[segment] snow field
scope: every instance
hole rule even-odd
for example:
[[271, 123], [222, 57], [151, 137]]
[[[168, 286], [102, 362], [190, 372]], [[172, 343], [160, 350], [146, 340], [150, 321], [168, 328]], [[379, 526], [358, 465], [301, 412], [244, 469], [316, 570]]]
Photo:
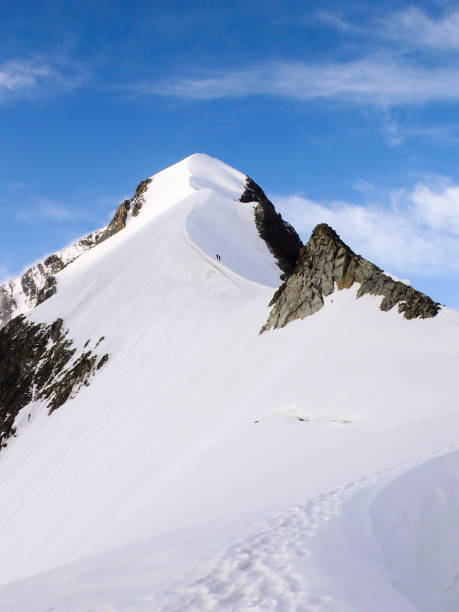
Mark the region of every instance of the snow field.
[[[19, 435], [0, 456], [0, 574], [0, 608], [17, 612], [116, 612], [130, 610], [299, 610], [333, 612], [415, 611], [410, 564], [421, 570], [415, 554], [407, 553], [397, 574], [404, 584], [392, 585], [390, 567], [401, 554], [389, 536], [391, 515], [386, 508], [408, 505], [415, 488], [404, 485], [385, 501], [384, 483], [433, 453], [457, 446], [458, 392], [455, 382], [459, 355], [459, 314], [445, 309], [435, 319], [406, 321], [395, 312], [381, 313], [378, 299], [368, 295], [356, 301], [356, 287], [328, 296], [326, 306], [314, 316], [259, 336], [280, 272], [253, 224], [253, 205], [236, 202], [244, 187], [244, 175], [215, 160], [198, 154], [152, 177], [140, 216], [131, 217], [125, 230], [81, 256], [58, 275], [58, 293], [31, 313], [34, 321], [52, 321], [62, 315], [78, 347], [104, 336], [102, 347], [111, 357], [89, 386], [51, 416], [41, 403], [27, 408], [34, 418], [19, 422]], [[449, 497], [434, 516], [454, 516], [455, 498]], [[424, 531], [412, 529], [403, 536], [415, 551]], [[454, 575], [444, 571], [445, 580], [455, 597]], [[426, 554], [441, 547], [433, 542]], [[444, 547], [444, 568], [450, 554]]]

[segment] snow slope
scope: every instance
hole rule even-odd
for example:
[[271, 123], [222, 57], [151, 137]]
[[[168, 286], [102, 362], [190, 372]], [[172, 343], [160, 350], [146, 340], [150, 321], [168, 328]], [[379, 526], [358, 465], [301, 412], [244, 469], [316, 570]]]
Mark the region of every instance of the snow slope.
[[[459, 361], [459, 314], [444, 308], [435, 319], [406, 321], [395, 312], [380, 312], [378, 299], [367, 295], [356, 301], [356, 287], [330, 295], [324, 308], [311, 317], [259, 336], [280, 271], [253, 224], [253, 205], [238, 202], [246, 176], [207, 156], [195, 155], [152, 177], [139, 217], [130, 217], [126, 229], [84, 254], [57, 275], [59, 292], [30, 313], [33, 320], [50, 322], [62, 315], [77, 345], [100, 338], [111, 359], [87, 387], [48, 418], [46, 407], [37, 403], [23, 410], [17, 419], [18, 435], [0, 455], [0, 609], [9, 611], [228, 610], [281, 610], [372, 611], [453, 610], [458, 601], [451, 569], [457, 561], [447, 542], [457, 542], [453, 517], [458, 505], [454, 490], [458, 461], [456, 453], [430, 459], [458, 446], [458, 389], [454, 382]], [[394, 518], [414, 502], [423, 521], [394, 530]], [[451, 525], [444, 538], [433, 539], [419, 558], [419, 544], [443, 518]], [[430, 553], [441, 556], [439, 576], [424, 580], [434, 569], [425, 562]], [[438, 505], [430, 513], [422, 500], [441, 488]], [[423, 592], [416, 590], [416, 576], [423, 576]]]

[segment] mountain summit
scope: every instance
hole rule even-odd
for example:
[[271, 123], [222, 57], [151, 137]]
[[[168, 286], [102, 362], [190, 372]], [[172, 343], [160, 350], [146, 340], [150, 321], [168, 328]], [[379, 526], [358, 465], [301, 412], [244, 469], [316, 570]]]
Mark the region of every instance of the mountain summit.
[[[59, 252], [51, 254], [42, 261], [26, 270], [20, 277], [13, 279], [0, 286], [0, 328], [13, 317], [27, 312], [53, 295], [57, 290], [56, 274], [66, 267], [87, 251], [107, 240], [131, 224], [130, 230], [137, 231], [146, 223], [197, 193], [200, 202], [191, 206], [185, 229], [191, 236], [200, 233], [197, 246], [203, 246], [207, 254], [214, 257], [218, 249], [226, 249], [230, 259], [226, 258], [225, 265], [231, 267], [234, 263], [236, 272], [241, 271], [245, 264], [235, 252], [246, 250], [249, 237], [243, 226], [252, 223], [248, 220], [243, 220], [242, 210], [251, 211], [254, 206], [255, 224], [259, 234], [274, 257], [280, 270], [287, 274], [293, 270], [302, 244], [294, 229], [278, 214], [260, 187], [248, 177], [219, 161], [204, 154], [194, 154], [171, 167], [143, 181], [138, 185], [132, 198], [121, 203], [108, 225], [86, 236]], [[223, 223], [227, 225], [228, 234], [234, 234], [233, 238], [220, 235]], [[217, 197], [212, 205], [205, 204], [208, 195], [212, 193]], [[253, 262], [253, 252], [245, 262], [248, 268]], [[253, 205], [244, 207], [229, 203], [235, 201]], [[141, 218], [137, 219], [145, 205]], [[235, 256], [240, 259], [238, 264], [235, 260]], [[206, 212], [210, 217], [205, 219]]]
[[[62, 251], [52, 255], [1, 287], [2, 300], [0, 313], [4, 324], [13, 319], [0, 332], [0, 449], [17, 430], [15, 423], [20, 411], [35, 400], [45, 402], [50, 414], [77, 394], [109, 359], [109, 354], [96, 351], [105, 336], [100, 333], [78, 347], [64, 323], [69, 318], [66, 311], [76, 298], [83, 308], [95, 298], [89, 297], [87, 287], [96, 279], [103, 279], [102, 288], [92, 288], [96, 296], [114, 286], [113, 299], [120, 300], [130, 285], [134, 301], [141, 283], [150, 283], [151, 272], [146, 268], [138, 277], [140, 265], [151, 258], [150, 228], [159, 230], [169, 243], [160, 256], [173, 261], [172, 250], [182, 249], [182, 257], [190, 256], [183, 248], [187, 245], [200, 254], [213, 269], [227, 275], [237, 283], [237, 277], [274, 289], [284, 280], [270, 301], [271, 311], [262, 331], [285, 326], [288, 322], [314, 314], [324, 306], [324, 299], [336, 290], [349, 289], [356, 282], [359, 286], [357, 298], [367, 294], [383, 297], [379, 309], [387, 311], [396, 305], [406, 319], [435, 317], [440, 305], [411, 287], [385, 274], [376, 266], [353, 252], [328, 225], [322, 223], [314, 229], [308, 242], [304, 247], [294, 228], [283, 220], [263, 191], [253, 180], [219, 161], [202, 154], [195, 154], [140, 183], [132, 198], [121, 203], [110, 223]], [[23, 315], [61, 292], [61, 283], [64, 292], [62, 306], [51, 307], [53, 316], [45, 322], [28, 320]], [[168, 269], [165, 278], [179, 276], [184, 269], [183, 258]], [[83, 285], [84, 303], [76, 289], [78, 283]], [[182, 231], [184, 242], [172, 237]], [[123, 261], [113, 268], [119, 256]]]
[[[349, 288], [355, 281], [362, 285], [358, 297], [367, 293], [385, 296], [380, 308], [387, 311], [396, 304], [407, 319], [418, 317], [425, 318], [437, 315], [439, 305], [420, 293], [385, 274], [377, 267], [353, 252], [327, 224], [318, 224], [305, 248], [293, 227], [283, 220], [263, 191], [251, 178], [204, 154], [194, 154], [181, 162], [143, 181], [138, 185], [132, 198], [121, 203], [109, 224], [28, 269], [19, 277], [7, 282], [0, 287], [0, 328], [13, 317], [27, 312], [55, 294], [57, 290], [56, 274], [86, 252], [121, 231], [140, 214], [143, 206], [147, 204], [142, 220], [132, 225], [137, 229], [194, 193], [200, 193], [201, 198], [210, 192], [218, 197], [212, 205], [193, 207], [185, 223], [186, 232], [200, 234], [196, 244], [203, 243], [206, 254], [213, 256], [211, 244], [216, 252], [228, 246], [230, 259], [225, 258], [225, 268], [236, 264], [235, 273], [254, 264], [253, 254], [244, 262], [235, 263], [235, 253], [247, 248], [247, 230], [241, 235], [241, 208], [233, 204], [219, 207], [218, 201], [223, 198], [228, 201], [252, 204], [253, 216], [252, 223], [271, 254], [281, 272], [281, 278], [285, 281], [269, 304], [275, 306], [264, 329], [282, 326], [289, 320], [313, 314], [323, 305], [323, 297], [329, 295], [335, 289]], [[219, 235], [223, 223], [227, 224], [228, 233], [240, 239], [239, 245]], [[284, 301], [297, 304], [287, 312]], [[230, 210], [235, 210], [240, 219], [231, 218]], [[210, 216], [204, 221], [205, 212]], [[293, 278], [286, 282], [295, 270]]]
[[[218, 160], [198, 153], [146, 179], [119, 207], [111, 223], [3, 285], [0, 366], [0, 609], [13, 612], [87, 610], [156, 610], [160, 611], [243, 610], [412, 611], [422, 583], [422, 600], [433, 602], [429, 609], [458, 610], [459, 588], [455, 579], [458, 533], [438, 530], [440, 511], [453, 518], [445, 523], [452, 530], [459, 506], [454, 465], [445, 458], [427, 469], [433, 456], [457, 449], [457, 361], [459, 353], [459, 316], [354, 253], [327, 224], [316, 226], [306, 246], [252, 179]], [[410, 523], [406, 508], [418, 509]], [[393, 585], [392, 568], [402, 566]]]

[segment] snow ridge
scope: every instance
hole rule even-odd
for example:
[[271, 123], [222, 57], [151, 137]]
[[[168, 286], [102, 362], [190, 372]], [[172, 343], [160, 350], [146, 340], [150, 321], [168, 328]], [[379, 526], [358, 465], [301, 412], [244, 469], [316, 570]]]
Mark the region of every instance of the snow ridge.
[[[122, 203], [109, 224], [84, 237], [67, 247], [52, 254], [30, 267], [21, 275], [5, 282], [0, 288], [0, 328], [13, 317], [26, 313], [56, 293], [56, 282], [55, 275], [83, 254], [116, 234], [139, 215], [145, 203], [149, 204], [145, 220], [153, 218], [195, 191], [206, 189], [230, 199], [238, 199], [243, 191], [246, 176], [223, 163], [204, 154], [194, 154], [171, 167], [141, 182], [138, 186], [132, 198]], [[149, 195], [149, 187], [154, 178], [155, 184]]]

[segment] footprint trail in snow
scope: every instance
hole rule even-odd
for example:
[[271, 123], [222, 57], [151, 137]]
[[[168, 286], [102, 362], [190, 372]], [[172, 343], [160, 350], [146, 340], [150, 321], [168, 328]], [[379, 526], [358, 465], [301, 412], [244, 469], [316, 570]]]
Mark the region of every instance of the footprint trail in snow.
[[312, 592], [311, 586], [301, 570], [302, 562], [312, 555], [309, 547], [314, 536], [322, 525], [337, 514], [344, 502], [361, 489], [368, 487], [381, 479], [382, 474], [390, 470], [386, 470], [315, 498], [303, 505], [297, 505], [258, 524], [251, 533], [225, 549], [213, 562], [213, 569], [203, 577], [183, 585], [176, 585], [176, 590], [169, 589], [161, 598], [159, 608], [160, 612], [199, 611], [228, 611], [241, 612], [257, 610], [271, 610], [286, 612], [314, 612], [325, 609], [324, 605], [331, 602], [331, 597], [325, 593]]
[[[186, 582], [178, 582], [161, 595], [157, 604], [159, 612], [191, 612], [216, 611], [239, 612], [262, 611], [291, 612], [325, 612], [339, 609], [340, 602], [334, 602], [332, 596], [320, 589], [307, 570], [315, 565], [307, 562], [314, 555], [311, 546], [317, 533], [331, 519], [339, 515], [344, 503], [359, 492], [376, 484], [381, 485], [427, 458], [423, 457], [413, 462], [384, 469], [310, 500], [306, 503], [276, 514], [253, 526], [248, 534], [226, 548], [213, 560], [212, 569], [200, 578]], [[450, 447], [428, 454], [430, 458], [450, 452], [457, 447]]]

